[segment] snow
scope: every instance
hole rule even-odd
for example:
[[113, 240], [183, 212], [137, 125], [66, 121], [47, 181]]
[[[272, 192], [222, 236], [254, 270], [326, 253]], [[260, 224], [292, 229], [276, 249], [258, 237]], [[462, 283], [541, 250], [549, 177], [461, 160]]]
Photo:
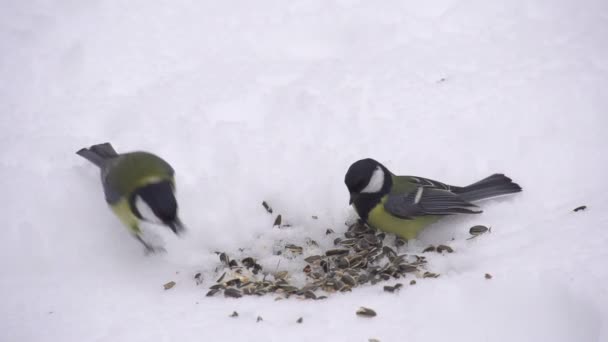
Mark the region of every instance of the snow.
[[[607, 189], [608, 65], [608, 4], [603, 1], [523, 1], [443, 0], [424, 3], [409, 1], [307, 0], [213, 1], [9, 1], [4, 1], [0, 13], [0, 170], [3, 191], [4, 247], [0, 251], [0, 341], [197, 341], [204, 340], [301, 341], [365, 341], [371, 337], [385, 341], [608, 341]], [[255, 256], [266, 269], [278, 268], [298, 272], [304, 265], [302, 258], [288, 260], [271, 254], [279, 240], [302, 244], [309, 236], [326, 248], [333, 244], [324, 231], [331, 226], [339, 235], [353, 216], [342, 177], [351, 163], [366, 156], [376, 158], [396, 173], [424, 176], [453, 184], [468, 184], [496, 172], [505, 172], [525, 189], [520, 195], [483, 202], [483, 215], [449, 218], [425, 230], [406, 250], [418, 252], [429, 244], [447, 243], [456, 250], [453, 254], [429, 256], [429, 267], [442, 277], [422, 280], [392, 295], [371, 284], [321, 301], [275, 300], [271, 297], [233, 299], [204, 297], [207, 288], [214, 282], [219, 261], [214, 251]], [[190, 231], [182, 240], [165, 229], [149, 228], [165, 242], [168, 254], [147, 257], [105, 205], [96, 169], [74, 153], [80, 148], [109, 140], [119, 151], [148, 150], [166, 158], [176, 169], [181, 216]], [[272, 229], [274, 217], [263, 210], [264, 199], [293, 226], [288, 229]], [[492, 233], [468, 241], [468, 228], [476, 224], [492, 225]], [[375, 309], [379, 316], [367, 320], [353, 314], [360, 305]], [[206, 282], [198, 287], [192, 278], [201, 271]], [[172, 279], [178, 285], [166, 292], [162, 285]], [[584, 204], [589, 209], [575, 213], [571, 209]], [[239, 318], [227, 317], [236, 309]]]

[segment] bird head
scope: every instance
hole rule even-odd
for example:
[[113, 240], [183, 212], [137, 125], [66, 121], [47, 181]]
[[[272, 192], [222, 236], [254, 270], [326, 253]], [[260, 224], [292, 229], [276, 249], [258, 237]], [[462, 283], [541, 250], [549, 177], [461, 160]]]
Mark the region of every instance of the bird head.
[[350, 200], [349, 204], [352, 204], [357, 198], [363, 194], [379, 194], [383, 195], [389, 192], [392, 184], [391, 175], [387, 168], [375, 160], [370, 158], [366, 158], [353, 163], [349, 168], [345, 176], [345, 183], [350, 193]]
[[134, 214], [141, 220], [149, 222], [163, 225], [169, 228], [177, 235], [184, 230], [183, 226], [177, 215], [178, 209], [177, 201], [174, 194], [174, 187], [172, 182], [168, 181], [161, 181], [148, 184], [135, 190], [132, 196], [131, 203], [131, 207]]

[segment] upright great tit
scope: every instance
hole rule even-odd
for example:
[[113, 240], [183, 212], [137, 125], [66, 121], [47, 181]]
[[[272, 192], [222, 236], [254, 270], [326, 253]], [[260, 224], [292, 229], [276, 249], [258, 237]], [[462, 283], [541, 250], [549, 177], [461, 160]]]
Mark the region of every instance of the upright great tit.
[[174, 170], [168, 163], [156, 155], [146, 152], [134, 152], [118, 154], [110, 143], [103, 143], [79, 150], [77, 154], [87, 159], [101, 169], [101, 179], [106, 201], [123, 224], [127, 226], [135, 238], [143, 244], [147, 252], [154, 252], [159, 250], [149, 244], [142, 238], [139, 223], [143, 221], [165, 225], [177, 234], [184, 230], [183, 226], [177, 215], [178, 207], [174, 193], [175, 189]]
[[503, 174], [495, 174], [465, 187], [452, 186], [436, 181], [420, 177], [408, 176], [397, 176], [393, 174], [383, 165], [375, 160], [369, 158], [360, 160], [352, 164], [346, 173], [345, 182], [350, 194], [350, 202], [354, 207], [361, 219], [373, 227], [388, 232], [393, 233], [407, 240], [415, 238], [422, 229], [444, 216], [463, 213], [468, 214], [478, 214], [482, 212], [479, 208], [471, 202], [522, 191], [521, 187]]

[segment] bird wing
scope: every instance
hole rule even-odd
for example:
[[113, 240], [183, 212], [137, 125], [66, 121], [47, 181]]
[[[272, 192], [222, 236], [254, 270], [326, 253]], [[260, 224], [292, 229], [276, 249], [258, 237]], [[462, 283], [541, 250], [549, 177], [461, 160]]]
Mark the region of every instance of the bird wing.
[[169, 180], [173, 182], [174, 169], [162, 159], [152, 154], [145, 152], [132, 152], [120, 155], [111, 161], [111, 163], [102, 169], [102, 180], [107, 203], [114, 203], [123, 197], [130, 194], [137, 188], [152, 180]]
[[[461, 213], [481, 213], [477, 206], [464, 200], [457, 195], [444, 188], [437, 188], [429, 186], [418, 186], [415, 190], [404, 193], [392, 193], [388, 195], [384, 205], [386, 211], [395, 216], [404, 219], [413, 219], [418, 216], [435, 215], [449, 215]], [[438, 183], [446, 186], [444, 183]]]

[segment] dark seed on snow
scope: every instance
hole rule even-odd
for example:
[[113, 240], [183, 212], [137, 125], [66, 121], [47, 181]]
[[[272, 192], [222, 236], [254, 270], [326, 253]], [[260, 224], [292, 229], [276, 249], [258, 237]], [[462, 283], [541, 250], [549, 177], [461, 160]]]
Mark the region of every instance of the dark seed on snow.
[[262, 204], [264, 208], [265, 208], [267, 212], [271, 214], [273, 213], [273, 209], [270, 207], [266, 201], [263, 201]]
[[453, 253], [454, 251], [450, 246], [444, 245], [438, 245], [436, 251], [439, 253], [441, 253], [445, 251], [449, 253]]
[[220, 290], [218, 289], [211, 289], [211, 290], [207, 292], [206, 297], [211, 297], [220, 292]]
[[224, 296], [227, 297], [238, 298], [242, 297], [241, 291], [238, 290], [233, 288], [228, 288], [224, 290]]
[[356, 315], [364, 317], [374, 317], [377, 315], [375, 311], [369, 308], [364, 307], [360, 307], [356, 312]]

